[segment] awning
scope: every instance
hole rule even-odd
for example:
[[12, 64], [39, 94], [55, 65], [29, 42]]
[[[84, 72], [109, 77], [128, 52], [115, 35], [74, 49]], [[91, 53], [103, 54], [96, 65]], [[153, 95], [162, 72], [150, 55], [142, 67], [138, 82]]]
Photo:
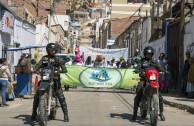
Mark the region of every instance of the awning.
[[26, 47], [13, 48], [4, 49], [3, 51], [17, 51], [30, 49], [35, 48], [45, 48], [47, 46], [24, 46]]

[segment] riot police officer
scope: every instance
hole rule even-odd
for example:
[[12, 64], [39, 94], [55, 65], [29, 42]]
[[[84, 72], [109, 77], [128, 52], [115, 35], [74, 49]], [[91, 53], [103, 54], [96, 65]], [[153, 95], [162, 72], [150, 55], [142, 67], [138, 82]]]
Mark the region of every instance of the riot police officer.
[[[61, 105], [62, 110], [64, 114], [64, 120], [65, 122], [69, 122], [68, 111], [66, 102], [60, 82], [60, 71], [59, 73], [60, 68], [62, 69], [62, 73], [66, 73], [67, 71], [67, 70], [62, 60], [56, 57], [55, 54], [56, 54], [58, 50], [57, 45], [53, 43], [49, 43], [46, 47], [46, 50], [48, 55], [43, 56], [41, 60], [39, 62], [35, 67], [35, 71], [37, 71], [42, 67], [46, 67], [48, 63], [49, 63], [54, 66], [54, 69], [58, 71], [54, 78], [54, 90], [56, 94], [57, 98], [58, 98]], [[37, 110], [39, 103], [39, 99], [38, 88], [34, 97], [33, 105], [33, 109], [32, 113], [31, 120], [34, 121], [37, 115]]]
[[[141, 59], [134, 72], [137, 72], [137, 74], [139, 70], [144, 69], [151, 66], [156, 68], [159, 71], [165, 72], [166, 71], [162, 68], [160, 66], [157, 62], [158, 61], [154, 61], [152, 58], [154, 54], [154, 49], [150, 46], [148, 46], [144, 48], [144, 53], [143, 51], [144, 56], [145, 57]], [[136, 120], [138, 108], [139, 104], [141, 100], [142, 94], [143, 96], [142, 89], [140, 88], [138, 89], [137, 90], [136, 95], [134, 99], [134, 103], [133, 114], [132, 120]], [[160, 93], [159, 96], [159, 105], [160, 113], [159, 115], [162, 121], [165, 121], [165, 118], [163, 114], [163, 99]], [[144, 76], [141, 76], [141, 73], [140, 76], [140, 81], [143, 81], [145, 80]], [[137, 87], [140, 87], [142, 83], [140, 82], [140, 85]], [[145, 65], [148, 64], [150, 65]]]

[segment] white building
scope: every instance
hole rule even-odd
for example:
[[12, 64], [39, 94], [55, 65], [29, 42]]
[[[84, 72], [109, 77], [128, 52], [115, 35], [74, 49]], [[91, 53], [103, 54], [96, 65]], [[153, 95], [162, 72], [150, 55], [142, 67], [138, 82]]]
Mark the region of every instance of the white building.
[[5, 51], [10, 48], [23, 47], [33, 45], [35, 45], [35, 40], [36, 42], [35, 35], [36, 35], [35, 33], [36, 29], [35, 26], [29, 23], [24, 21], [19, 17], [16, 15], [2, 4], [1, 5], [1, 9], [2, 15], [0, 15], [0, 17], [2, 20], [0, 22], [2, 25], [0, 25], [0, 31], [1, 29], [0, 36], [0, 57], [2, 57], [7, 58], [11, 69], [10, 69], [13, 74], [14, 72], [14, 66], [17, 65], [19, 59], [22, 53], [25, 52], [29, 53], [29, 50], [11, 51]]
[[[14, 26], [14, 36], [13, 43], [21, 44], [20, 45], [20, 47], [33, 46], [37, 45], [36, 44], [36, 29], [35, 25], [33, 25], [27, 22], [22, 20], [21, 18], [17, 17], [16, 19], [15, 17]], [[17, 65], [18, 61], [18, 60], [20, 57], [22, 53], [29, 53], [30, 50], [21, 50], [23, 51], [18, 51], [16, 52], [15, 50], [14, 55], [14, 65]], [[32, 56], [32, 58], [34, 53], [34, 49], [31, 49]]]
[[54, 15], [52, 20], [51, 21], [51, 25], [59, 25], [57, 24], [61, 25], [61, 26], [63, 29], [65, 33], [63, 37], [64, 39], [64, 43], [63, 44], [65, 49], [66, 49], [64, 53], [68, 53], [68, 49], [70, 48], [70, 37], [67, 35], [71, 34], [69, 33], [70, 29], [70, 25], [69, 25], [71, 21], [71, 19], [69, 15]]

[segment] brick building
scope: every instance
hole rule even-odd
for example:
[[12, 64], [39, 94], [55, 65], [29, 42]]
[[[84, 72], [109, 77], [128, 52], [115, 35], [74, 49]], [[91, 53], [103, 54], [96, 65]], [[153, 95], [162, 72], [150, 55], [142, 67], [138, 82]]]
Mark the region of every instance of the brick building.
[[[3, 0], [3, 3], [12, 10], [20, 17], [24, 20], [28, 21], [30, 23], [34, 24], [38, 22], [39, 23], [45, 23], [47, 20], [47, 15], [48, 15], [50, 11], [49, 12], [50, 6], [50, 0], [16, 0]], [[64, 15], [66, 14], [66, 10], [69, 9], [68, 4], [67, 2], [62, 1], [60, 2], [54, 2], [54, 14], [57, 15]]]

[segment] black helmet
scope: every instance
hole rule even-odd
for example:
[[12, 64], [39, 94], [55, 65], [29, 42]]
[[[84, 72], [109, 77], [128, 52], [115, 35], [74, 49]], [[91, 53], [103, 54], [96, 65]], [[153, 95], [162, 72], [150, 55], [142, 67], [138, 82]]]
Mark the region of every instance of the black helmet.
[[145, 57], [146, 55], [147, 54], [152, 54], [151, 57], [154, 55], [154, 49], [150, 46], [148, 46], [144, 48], [144, 53], [143, 51], [144, 55]]
[[58, 49], [56, 44], [54, 43], [49, 43], [48, 45], [47, 43], [46, 50], [48, 54], [48, 55], [52, 56], [53, 54], [50, 53], [52, 49], [53, 50], [57, 50], [56, 51], [57, 54]]

